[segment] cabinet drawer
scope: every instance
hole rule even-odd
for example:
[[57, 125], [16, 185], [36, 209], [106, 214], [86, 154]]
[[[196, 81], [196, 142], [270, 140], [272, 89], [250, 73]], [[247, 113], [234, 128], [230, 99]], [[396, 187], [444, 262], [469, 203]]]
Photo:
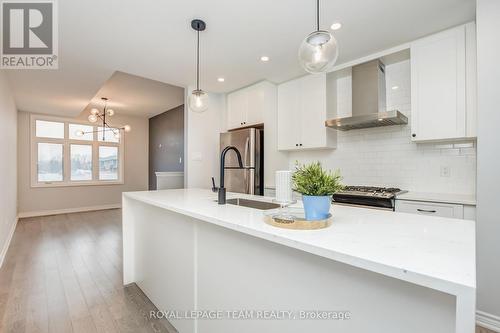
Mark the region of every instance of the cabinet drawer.
[[429, 216], [436, 216], [443, 217], [456, 218], [463, 219], [463, 205], [453, 204], [448, 204], [428, 202], [411, 201], [403, 200], [396, 200], [396, 205], [395, 209], [397, 212], [401, 212], [417, 214]]

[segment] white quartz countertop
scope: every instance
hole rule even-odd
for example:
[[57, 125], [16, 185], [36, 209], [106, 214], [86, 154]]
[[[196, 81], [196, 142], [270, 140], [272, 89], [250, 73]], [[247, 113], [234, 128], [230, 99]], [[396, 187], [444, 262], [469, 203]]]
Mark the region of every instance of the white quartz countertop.
[[471, 205], [476, 205], [476, 200], [475, 195], [460, 194], [438, 193], [414, 192], [411, 191], [406, 193], [398, 195], [396, 199], [402, 200], [419, 201], [433, 202], [444, 203], [456, 204]]
[[[219, 206], [215, 200], [217, 195], [209, 190], [195, 189], [172, 190], [133, 192], [123, 193], [124, 197], [133, 199], [198, 219], [203, 221], [304, 251], [357, 267], [455, 295], [473, 295], [475, 288], [475, 222], [471, 221], [428, 216], [337, 205], [331, 206], [334, 219], [332, 226], [321, 230], [290, 230], [273, 227], [263, 222], [263, 211], [228, 204]], [[270, 198], [228, 193], [227, 197], [243, 197], [266, 201]]]

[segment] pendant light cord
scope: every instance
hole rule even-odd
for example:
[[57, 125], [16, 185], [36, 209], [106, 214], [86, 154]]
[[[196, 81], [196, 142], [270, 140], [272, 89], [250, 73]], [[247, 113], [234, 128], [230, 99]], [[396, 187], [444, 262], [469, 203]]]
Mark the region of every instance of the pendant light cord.
[[317, 31], [321, 30], [320, 29], [320, 17], [319, 19], [320, 13], [320, 4], [319, 0], [317, 0], [317, 9], [316, 7], [317, 11], [316, 13], [317, 17]]
[[200, 33], [198, 29], [197, 31], [197, 90], [199, 90], [199, 33]]

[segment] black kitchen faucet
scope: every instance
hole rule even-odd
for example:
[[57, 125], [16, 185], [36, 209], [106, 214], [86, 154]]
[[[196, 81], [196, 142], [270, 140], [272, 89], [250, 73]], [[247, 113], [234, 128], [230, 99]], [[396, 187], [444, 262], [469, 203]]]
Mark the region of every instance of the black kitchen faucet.
[[[222, 205], [226, 203], [226, 190], [224, 186], [224, 173], [225, 169], [250, 169], [254, 167], [247, 167], [243, 166], [241, 154], [237, 148], [233, 146], [227, 146], [222, 150], [220, 160], [220, 184], [219, 188], [215, 187], [215, 182], [212, 176], [212, 185], [213, 183], [212, 191], [218, 192], [218, 204]], [[225, 167], [225, 158], [228, 151], [232, 150], [236, 153], [238, 161], [239, 166], [235, 167]]]

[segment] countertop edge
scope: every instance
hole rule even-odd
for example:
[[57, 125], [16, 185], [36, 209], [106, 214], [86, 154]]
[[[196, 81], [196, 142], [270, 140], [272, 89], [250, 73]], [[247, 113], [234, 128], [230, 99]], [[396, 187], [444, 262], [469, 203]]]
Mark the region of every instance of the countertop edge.
[[292, 248], [303, 251], [355, 267], [363, 269], [397, 279], [457, 296], [467, 295], [472, 291], [476, 291], [476, 286], [451, 281], [432, 276], [410, 271], [400, 267], [391, 266], [366, 259], [335, 251], [329, 250], [309, 244], [301, 243], [287, 238], [238, 225], [183, 209], [171, 206], [165, 203], [159, 203], [153, 200], [149, 200], [136, 194], [142, 192], [125, 192], [121, 195], [125, 197], [191, 217], [206, 222], [266, 240]]
[[476, 206], [477, 203], [475, 198], [468, 199], [466, 195], [443, 194], [439, 193], [407, 192], [396, 196], [396, 200], [400, 200], [422, 202], [442, 203], [451, 204], [455, 204], [471, 206]]

